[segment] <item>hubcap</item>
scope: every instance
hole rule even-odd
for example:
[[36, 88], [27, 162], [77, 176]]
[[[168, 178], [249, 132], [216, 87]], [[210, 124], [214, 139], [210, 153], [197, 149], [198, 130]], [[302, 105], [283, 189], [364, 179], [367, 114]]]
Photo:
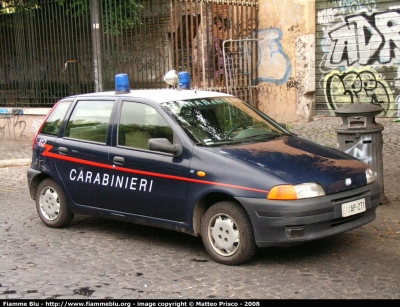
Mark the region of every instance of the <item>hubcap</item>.
[[219, 254], [223, 256], [230, 256], [234, 254], [238, 250], [240, 242], [239, 239], [239, 230], [234, 220], [230, 217], [226, 215], [219, 214], [214, 216], [211, 220], [209, 224], [209, 239], [214, 250]]
[[50, 220], [54, 220], [59, 216], [60, 206], [59, 198], [57, 192], [53, 189], [49, 187], [47, 187], [43, 189], [39, 199], [40, 207], [41, 212], [46, 219]]

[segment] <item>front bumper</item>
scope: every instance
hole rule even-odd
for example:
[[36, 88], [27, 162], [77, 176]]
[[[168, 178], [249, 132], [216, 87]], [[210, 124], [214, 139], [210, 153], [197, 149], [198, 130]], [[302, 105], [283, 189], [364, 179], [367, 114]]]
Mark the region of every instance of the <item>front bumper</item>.
[[[355, 189], [348, 191], [321, 197], [291, 201], [273, 201], [265, 199], [245, 198], [236, 198], [244, 206], [248, 213], [252, 222], [257, 246], [261, 247], [272, 246], [287, 246], [330, 236], [348, 231], [369, 223], [375, 219], [376, 215], [375, 211], [381, 200], [380, 186], [376, 180], [374, 183]], [[366, 211], [358, 214], [347, 217], [342, 217], [341, 206], [344, 203], [360, 199], [365, 197], [366, 207]]]

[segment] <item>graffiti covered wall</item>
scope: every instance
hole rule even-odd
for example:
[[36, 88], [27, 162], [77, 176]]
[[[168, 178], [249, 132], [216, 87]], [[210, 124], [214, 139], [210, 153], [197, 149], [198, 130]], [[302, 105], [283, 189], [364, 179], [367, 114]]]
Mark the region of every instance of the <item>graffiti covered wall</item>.
[[13, 140], [20, 141], [31, 140], [41, 125], [46, 115], [50, 109], [48, 108], [0, 108], [0, 140]]
[[257, 84], [259, 101], [258, 106], [260, 110], [266, 113], [276, 120], [282, 122], [307, 122], [313, 114], [315, 103], [314, 93], [315, 87], [315, 1], [311, 0], [259, 0], [259, 23], [257, 36], [258, 42], [258, 75]]
[[399, 1], [383, 0], [316, 0], [316, 104], [315, 109], [316, 115], [335, 116], [334, 110], [347, 104], [354, 103], [376, 103], [381, 105], [384, 111], [377, 116], [386, 117], [400, 117], [400, 5]]

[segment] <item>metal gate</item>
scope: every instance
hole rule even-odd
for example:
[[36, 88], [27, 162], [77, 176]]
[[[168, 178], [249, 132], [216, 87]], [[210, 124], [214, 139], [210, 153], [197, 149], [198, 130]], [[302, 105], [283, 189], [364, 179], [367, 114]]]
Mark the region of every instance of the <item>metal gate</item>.
[[[174, 69], [187, 71], [191, 74], [192, 86], [200, 89], [213, 90], [232, 93], [233, 86], [232, 81], [232, 69], [226, 70], [227, 60], [226, 53], [229, 49], [230, 59], [240, 53], [239, 39], [256, 39], [258, 2], [238, 1], [182, 1], [174, 1], [172, 8], [172, 23], [176, 29], [173, 50], [174, 50], [173, 63]], [[251, 80], [246, 79], [236, 76], [235, 92], [238, 96], [251, 104], [255, 104], [255, 87], [251, 87]], [[253, 52], [245, 57], [255, 67], [257, 53]], [[256, 80], [255, 69], [252, 69], [252, 80]], [[238, 56], [234, 58], [240, 61]], [[242, 73], [236, 69], [236, 73]]]
[[223, 41], [223, 49], [224, 67], [227, 92], [241, 98], [245, 101], [254, 106], [257, 104], [253, 96], [253, 91], [256, 87], [252, 84], [256, 77], [255, 75], [256, 69], [256, 57], [255, 57], [257, 45], [256, 46], [257, 39], [231, 39]]
[[[166, 86], [163, 80], [164, 73], [172, 69], [189, 72], [192, 88], [230, 92], [232, 88], [231, 81], [235, 80], [235, 89], [240, 89], [236, 94], [253, 105], [256, 100], [251, 80], [256, 80], [256, 76], [249, 78], [228, 77], [223, 53], [228, 40], [256, 39], [258, 1], [229, 0], [129, 0], [125, 1], [111, 0], [64, 1], [60, 0], [32, 0], [30, 1], [0, 1], [0, 92], [0, 106], [13, 108], [28, 107], [50, 107], [61, 97], [88, 92], [114, 90], [114, 76], [118, 73], [128, 73], [131, 88], [161, 88]], [[254, 66], [256, 62], [256, 53], [252, 52], [246, 56]]]

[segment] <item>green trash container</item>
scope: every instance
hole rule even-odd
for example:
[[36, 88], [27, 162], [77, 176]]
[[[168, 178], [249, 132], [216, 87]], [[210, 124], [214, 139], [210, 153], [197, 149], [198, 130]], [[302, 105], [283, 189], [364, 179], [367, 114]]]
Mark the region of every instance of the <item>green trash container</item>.
[[383, 144], [382, 132], [385, 128], [380, 124], [376, 123], [375, 116], [382, 112], [383, 108], [379, 105], [371, 103], [367, 104], [356, 103], [358, 104], [348, 104], [335, 110], [335, 114], [342, 118], [342, 125], [336, 128], [338, 144], [339, 150], [343, 151], [367, 163], [372, 169], [381, 187], [381, 203], [387, 203], [387, 198], [384, 193], [383, 162], [382, 152]]

